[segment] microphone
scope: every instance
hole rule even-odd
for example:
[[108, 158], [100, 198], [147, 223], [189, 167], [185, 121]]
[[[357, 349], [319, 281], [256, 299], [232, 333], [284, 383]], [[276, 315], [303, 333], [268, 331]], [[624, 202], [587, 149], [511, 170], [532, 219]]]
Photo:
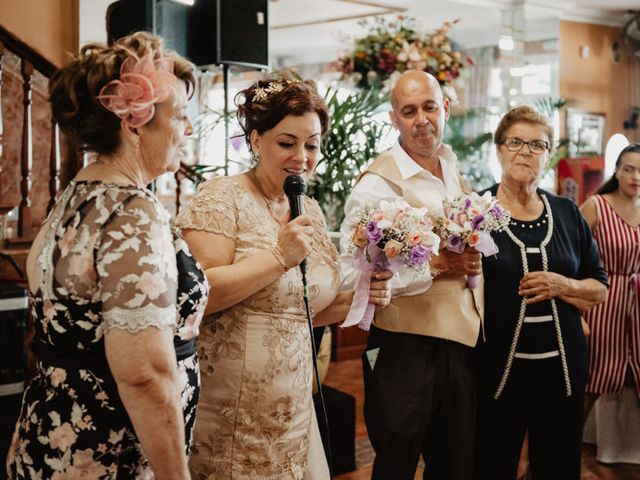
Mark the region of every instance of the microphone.
[[[306, 188], [305, 182], [300, 175], [288, 175], [284, 181], [283, 188], [289, 202], [291, 218], [292, 220], [305, 213], [304, 210], [304, 195]], [[304, 277], [306, 274], [306, 259], [303, 259], [300, 264], [300, 268]]]
[[[283, 185], [283, 189], [289, 201], [291, 218], [292, 220], [305, 213], [304, 204], [304, 195], [306, 188], [305, 182], [301, 176], [297, 175], [290, 175], [285, 178]], [[314, 367], [315, 378], [318, 385], [321, 385], [318, 371], [317, 360], [317, 351], [314, 337], [310, 306], [309, 303], [309, 295], [306, 274], [306, 257], [299, 265], [302, 274], [303, 292], [303, 296], [308, 324], [312, 350], [312, 359]], [[322, 388], [320, 387], [319, 390], [321, 409], [324, 419], [325, 435], [321, 435], [326, 442], [327, 447], [327, 457], [331, 478], [333, 478], [333, 470], [331, 454], [331, 448], [328, 421]]]

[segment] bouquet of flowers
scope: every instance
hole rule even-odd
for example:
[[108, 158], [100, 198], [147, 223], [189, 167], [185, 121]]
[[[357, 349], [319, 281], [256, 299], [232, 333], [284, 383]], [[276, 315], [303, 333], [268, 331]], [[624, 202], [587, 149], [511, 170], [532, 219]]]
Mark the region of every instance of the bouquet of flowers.
[[417, 20], [399, 15], [396, 21], [388, 21], [381, 17], [377, 17], [371, 22], [364, 20], [360, 25], [368, 29], [367, 36], [356, 39], [354, 50], [340, 57], [337, 62], [339, 70], [346, 76], [354, 75], [361, 86], [367, 86], [376, 81], [384, 81], [396, 72], [400, 73], [410, 69], [422, 70], [432, 74], [440, 81], [441, 85], [446, 85], [459, 76], [461, 70], [468, 64], [472, 65], [473, 61], [469, 57], [465, 57], [453, 47], [447, 33], [460, 19], [444, 23], [440, 28], [430, 34], [422, 33]]
[[419, 276], [428, 274], [430, 255], [439, 253], [440, 237], [433, 232], [434, 224], [430, 221], [427, 208], [413, 208], [402, 199], [391, 201], [381, 201], [377, 208], [366, 207], [359, 213], [357, 222], [353, 228], [350, 247], [353, 256], [354, 266], [361, 273], [349, 313], [342, 327], [357, 325], [364, 330], [369, 330], [375, 308], [368, 300], [371, 273], [386, 270], [396, 272], [408, 268], [414, 270]]
[[[502, 231], [508, 226], [510, 219], [510, 213], [499, 205], [497, 199], [488, 192], [481, 196], [474, 192], [468, 194], [464, 194], [453, 200], [447, 200], [443, 201], [444, 215], [432, 215], [431, 218], [437, 232], [449, 251], [462, 253], [467, 246], [474, 248], [485, 256], [496, 254], [498, 249], [490, 233], [496, 231]], [[467, 281], [467, 287], [476, 288], [478, 281], [478, 276], [470, 276]]]

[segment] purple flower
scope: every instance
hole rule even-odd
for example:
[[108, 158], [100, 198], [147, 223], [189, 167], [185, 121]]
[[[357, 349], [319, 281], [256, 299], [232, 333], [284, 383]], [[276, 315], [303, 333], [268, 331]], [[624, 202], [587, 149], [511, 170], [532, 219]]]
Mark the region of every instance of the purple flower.
[[471, 207], [472, 203], [470, 199], [468, 198], [466, 198], [464, 203], [464, 207], [465, 209], [469, 209]]
[[366, 234], [368, 238], [371, 243], [376, 244], [383, 238], [383, 231], [378, 226], [376, 221], [370, 221], [366, 226]]
[[476, 216], [472, 219], [472, 226], [473, 230], [475, 230], [479, 229], [480, 226], [484, 220], [485, 216], [481, 214]]
[[446, 247], [448, 250], [459, 254], [463, 252], [465, 247], [462, 238], [454, 235], [450, 235], [446, 241]]
[[502, 209], [498, 206], [496, 205], [490, 209], [490, 213], [494, 216], [495, 219], [499, 219], [502, 217], [503, 213]]
[[420, 266], [424, 264], [428, 258], [431, 253], [431, 249], [428, 248], [421, 244], [416, 244], [411, 248], [410, 255], [409, 259], [412, 264], [416, 266]]

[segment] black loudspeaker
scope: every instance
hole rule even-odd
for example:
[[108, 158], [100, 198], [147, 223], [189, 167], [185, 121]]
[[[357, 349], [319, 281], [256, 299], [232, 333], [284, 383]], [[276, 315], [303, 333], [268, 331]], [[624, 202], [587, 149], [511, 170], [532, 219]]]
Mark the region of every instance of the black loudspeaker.
[[[355, 441], [355, 413], [356, 409], [355, 398], [351, 395], [323, 384], [322, 388], [328, 420], [330, 436], [330, 449], [334, 476], [356, 470]], [[323, 444], [326, 453], [329, 447], [325, 444], [326, 434], [326, 425], [321, 413], [320, 397], [316, 394], [314, 400], [315, 410], [320, 431], [322, 436]]]
[[145, 30], [163, 37], [167, 47], [190, 59], [194, 63], [199, 66], [219, 64], [230, 64], [258, 68], [268, 68], [268, 15], [267, 8], [268, 0], [195, 0], [193, 6], [186, 5], [175, 0], [118, 0], [110, 5], [107, 11], [107, 32], [109, 44], [116, 39], [136, 31]]
[[269, 63], [268, 46], [268, 17], [267, 6], [268, 0], [196, 0], [191, 13], [191, 20], [189, 24], [189, 40], [188, 49], [190, 59], [197, 65], [223, 64], [244, 66], [258, 68], [267, 68]]
[[107, 38], [110, 45], [117, 39], [137, 31], [147, 31], [162, 36], [166, 47], [171, 49], [183, 56], [189, 57], [187, 41], [190, 17], [190, 6], [170, 0], [119, 0], [109, 5], [106, 15]]

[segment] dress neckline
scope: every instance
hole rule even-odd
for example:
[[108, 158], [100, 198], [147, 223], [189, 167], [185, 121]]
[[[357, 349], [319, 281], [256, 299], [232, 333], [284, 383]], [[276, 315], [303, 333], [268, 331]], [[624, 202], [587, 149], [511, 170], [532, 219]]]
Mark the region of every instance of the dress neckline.
[[640, 228], [640, 223], [639, 223], [635, 226], [633, 226], [623, 218], [613, 206], [607, 199], [604, 195], [599, 195], [604, 203], [606, 204], [609, 209], [614, 212], [615, 216], [622, 222], [631, 229], [634, 230]]

